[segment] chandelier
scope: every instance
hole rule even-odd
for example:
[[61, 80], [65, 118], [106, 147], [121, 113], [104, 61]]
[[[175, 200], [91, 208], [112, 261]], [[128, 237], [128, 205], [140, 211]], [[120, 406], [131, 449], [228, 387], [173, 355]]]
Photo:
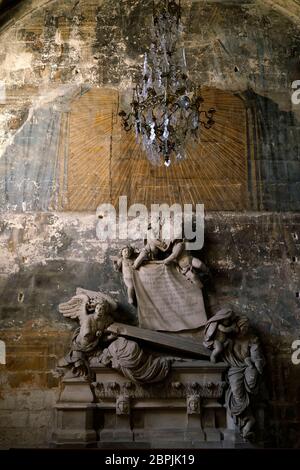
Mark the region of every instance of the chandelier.
[[172, 161], [180, 161], [185, 158], [185, 144], [191, 138], [198, 139], [201, 125], [208, 129], [214, 124], [213, 116], [216, 110], [212, 108], [207, 111], [201, 110], [203, 101], [200, 88], [188, 78], [186, 59], [184, 47], [178, 47], [182, 33], [180, 0], [160, 0], [153, 3], [153, 12], [152, 39], [149, 51], [144, 57], [144, 64], [141, 78], [133, 90], [133, 98], [131, 104], [131, 112], [127, 113], [123, 110], [119, 114], [122, 119], [123, 128], [128, 132], [134, 128], [139, 141], [143, 144], [147, 156], [151, 163], [159, 164], [163, 161], [166, 166], [170, 165]]

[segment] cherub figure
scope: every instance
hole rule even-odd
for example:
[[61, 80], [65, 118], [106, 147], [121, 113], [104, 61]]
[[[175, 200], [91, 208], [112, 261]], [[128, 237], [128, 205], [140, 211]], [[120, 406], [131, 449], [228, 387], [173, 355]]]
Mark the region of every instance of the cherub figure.
[[135, 292], [134, 288], [132, 271], [134, 262], [134, 248], [129, 245], [122, 248], [119, 259], [114, 262], [114, 266], [115, 270], [122, 272], [124, 282], [127, 289], [128, 301], [130, 304], [134, 304], [135, 300]]
[[164, 253], [166, 252], [168, 248], [168, 244], [165, 243], [165, 242], [158, 239], [154, 239], [149, 241], [141, 251], [138, 256], [134, 262], [133, 267], [135, 269], [139, 269], [143, 262], [148, 261], [153, 261], [157, 259], [160, 254], [160, 253]]
[[204, 345], [212, 350], [211, 356], [210, 358], [211, 362], [216, 363], [217, 359], [225, 349], [231, 344], [230, 334], [237, 331], [236, 317], [232, 310], [223, 308], [207, 322], [205, 329], [204, 340]]
[[179, 272], [185, 276], [191, 283], [196, 285], [200, 288], [204, 287], [198, 276], [197, 272], [200, 271], [207, 272], [207, 268], [203, 262], [199, 259], [188, 254], [185, 248], [185, 242], [182, 240], [174, 240], [171, 244], [171, 253], [168, 257], [163, 260], [158, 262], [167, 265], [171, 263], [175, 263]]
[[71, 350], [64, 358], [59, 361], [58, 368], [70, 368], [73, 375], [88, 375], [89, 371], [88, 363], [87, 359], [89, 355], [94, 353], [99, 345], [100, 338], [106, 340], [106, 330], [110, 324], [114, 321], [111, 313], [115, 308], [114, 301], [104, 294], [91, 292], [92, 297], [89, 296], [86, 291], [78, 289], [79, 293], [67, 302], [59, 305], [59, 311], [66, 317], [79, 321], [80, 326], [75, 331], [72, 338], [71, 346]]
[[[182, 240], [174, 240], [169, 242], [158, 240], [151, 240], [141, 251], [141, 252], [133, 264], [133, 269], [137, 269], [146, 261], [151, 261], [157, 264], [163, 264], [167, 265], [174, 263], [180, 273], [184, 275], [191, 283], [196, 285], [200, 288], [204, 287], [198, 276], [199, 271], [207, 272], [207, 268], [201, 260], [195, 257], [188, 255], [185, 248], [185, 242]], [[168, 254], [166, 258], [159, 260], [158, 257]]]
[[145, 262], [150, 262], [159, 259], [168, 250], [170, 242], [167, 242], [160, 237], [161, 233], [162, 225], [160, 218], [154, 223], [148, 225], [147, 236], [144, 242], [144, 246], [138, 255], [134, 262], [133, 267], [134, 269], [138, 269]]
[[[143, 263], [148, 262], [167, 265], [174, 264], [179, 272], [184, 275], [187, 280], [196, 285], [202, 290], [203, 285], [197, 274], [201, 271], [207, 274], [208, 270], [204, 263], [199, 259], [188, 254], [184, 239], [176, 237], [175, 232], [173, 238], [167, 239], [162, 238], [162, 232], [163, 224], [159, 218], [158, 226], [152, 227], [152, 224], [149, 224], [148, 229], [147, 240], [145, 240], [145, 245], [133, 263], [133, 269], [138, 269]], [[177, 233], [178, 237], [183, 235], [181, 230], [181, 234]]]

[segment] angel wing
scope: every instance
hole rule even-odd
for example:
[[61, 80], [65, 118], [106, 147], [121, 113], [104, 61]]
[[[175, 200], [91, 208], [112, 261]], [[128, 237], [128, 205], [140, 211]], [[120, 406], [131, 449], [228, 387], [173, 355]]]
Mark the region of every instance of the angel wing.
[[77, 288], [76, 291], [76, 296], [81, 295], [85, 295], [88, 297], [91, 302], [96, 302], [104, 299], [105, 300], [109, 303], [112, 310], [114, 312], [117, 308], [117, 303], [113, 298], [106, 294], [100, 292], [92, 291], [81, 288]]
[[62, 303], [59, 306], [59, 312], [63, 314], [63, 316], [68, 318], [81, 320], [80, 319], [82, 316], [87, 314], [86, 310], [86, 306], [89, 301], [89, 296], [83, 293], [81, 293], [71, 298], [68, 302]]

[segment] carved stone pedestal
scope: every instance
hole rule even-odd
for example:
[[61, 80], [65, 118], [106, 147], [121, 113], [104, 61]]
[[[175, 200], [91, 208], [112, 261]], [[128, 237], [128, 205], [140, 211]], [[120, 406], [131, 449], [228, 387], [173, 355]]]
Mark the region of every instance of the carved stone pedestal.
[[227, 366], [222, 363], [213, 364], [206, 361], [192, 360], [174, 363], [167, 379], [162, 383], [142, 386], [135, 384], [113, 369], [101, 366], [92, 369], [97, 379], [92, 383], [80, 378], [63, 380], [63, 390], [59, 401], [56, 406], [56, 428], [53, 434], [53, 444], [60, 447], [81, 446], [120, 448], [142, 447], [147, 448], [184, 448], [239, 447], [242, 443], [236, 431], [232, 427], [223, 404], [225, 385], [223, 379]]
[[54, 430], [52, 438], [54, 445], [60, 445], [61, 443], [68, 447], [92, 447], [96, 445], [97, 439], [97, 435], [94, 429], [94, 417], [95, 405], [91, 385], [88, 381], [81, 378], [65, 378], [63, 381], [63, 390], [61, 394], [60, 399], [56, 406], [55, 414], [56, 424], [56, 429]]
[[94, 406], [89, 404], [83, 405], [69, 404], [58, 404], [56, 408], [56, 427], [52, 437], [52, 443], [54, 446], [73, 447], [96, 447], [97, 437], [95, 430], [93, 428]]

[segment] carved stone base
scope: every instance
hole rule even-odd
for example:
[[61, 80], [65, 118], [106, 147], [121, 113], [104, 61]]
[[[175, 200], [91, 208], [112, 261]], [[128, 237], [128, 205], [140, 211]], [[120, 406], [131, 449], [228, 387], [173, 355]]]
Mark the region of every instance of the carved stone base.
[[193, 360], [174, 363], [169, 377], [162, 383], [142, 386], [134, 384], [115, 370], [101, 366], [92, 369], [96, 379], [92, 384], [83, 379], [63, 379], [63, 390], [59, 401], [56, 406], [56, 428], [53, 434], [53, 445], [67, 447], [87, 446], [111, 448], [183, 448], [238, 447], [244, 444], [228, 418], [223, 402], [225, 384], [223, 378], [227, 366], [222, 363], [213, 364], [207, 361]]
[[73, 378], [66, 378], [66, 376], [63, 380], [63, 388], [62, 392], [60, 396], [59, 403], [93, 403], [94, 399], [93, 388], [91, 387], [91, 383], [87, 380], [83, 378], [71, 377]]

